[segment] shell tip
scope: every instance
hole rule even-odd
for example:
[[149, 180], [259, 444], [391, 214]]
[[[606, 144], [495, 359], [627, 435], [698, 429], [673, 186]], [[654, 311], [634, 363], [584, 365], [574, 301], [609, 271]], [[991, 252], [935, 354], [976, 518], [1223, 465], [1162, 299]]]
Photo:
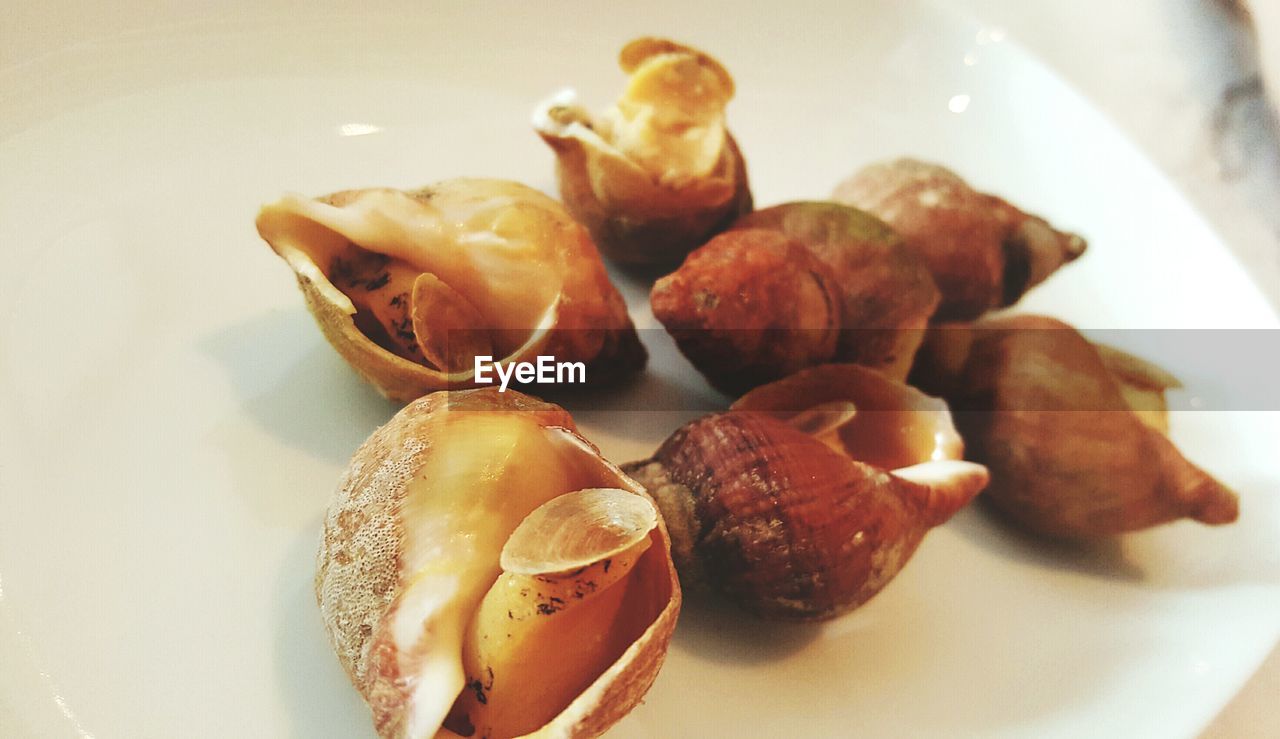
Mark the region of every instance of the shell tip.
[[1211, 478], [1207, 478], [1188, 492], [1186, 496], [1190, 509], [1188, 516], [1196, 521], [1209, 525], [1223, 525], [1235, 522], [1239, 515], [1239, 498], [1235, 493]]
[[1082, 237], [1073, 233], [1064, 233], [1062, 238], [1064, 257], [1066, 262], [1071, 262], [1083, 255], [1087, 250], [1087, 241]]

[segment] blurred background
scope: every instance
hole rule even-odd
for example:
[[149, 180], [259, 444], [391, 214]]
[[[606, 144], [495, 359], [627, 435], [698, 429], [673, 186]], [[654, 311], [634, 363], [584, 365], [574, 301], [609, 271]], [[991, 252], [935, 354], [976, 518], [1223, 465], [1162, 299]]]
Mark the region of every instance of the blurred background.
[[1274, 305], [1280, 306], [1280, 103], [1280, 0], [1093, 0], [1025, 2], [1018, 0], [959, 0], [954, 4], [988, 23], [1003, 28], [1010, 39], [1027, 48], [1099, 106], [1178, 185], [1245, 264]]
[[[1177, 184], [1245, 265], [1274, 306], [1280, 307], [1280, 0], [994, 0], [957, 0], [955, 6], [1004, 31], [1009, 39], [1026, 47], [1094, 102]], [[1280, 652], [1278, 648], [1201, 738], [1280, 737]]]

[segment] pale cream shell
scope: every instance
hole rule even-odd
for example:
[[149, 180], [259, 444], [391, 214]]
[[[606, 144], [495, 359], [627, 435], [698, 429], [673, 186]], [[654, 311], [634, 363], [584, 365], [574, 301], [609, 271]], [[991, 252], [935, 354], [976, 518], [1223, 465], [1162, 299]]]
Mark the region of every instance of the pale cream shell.
[[[532, 116], [533, 129], [555, 153], [557, 178], [562, 201], [575, 218], [588, 229], [604, 254], [618, 263], [635, 266], [673, 265], [716, 233], [725, 229], [737, 216], [751, 211], [753, 204], [744, 157], [732, 135], [725, 131], [725, 144], [712, 171], [679, 183], [663, 183], [600, 136], [598, 118], [581, 105], [575, 91], [565, 88], [539, 103]], [[619, 64], [628, 73], [650, 55], [676, 51], [692, 54], [719, 76], [731, 96], [734, 81], [721, 64], [702, 51], [664, 39], [645, 37], [631, 41], [620, 53]]]
[[[420, 634], [423, 624], [410, 618], [417, 605], [400, 610], [414, 574], [405, 570], [411, 546], [422, 546], [406, 533], [403, 511], [409, 487], [424, 466], [445, 416], [459, 409], [516, 414], [535, 421], [550, 432], [562, 434], [569, 444], [567, 453], [591, 455], [615, 486], [648, 497], [643, 487], [600, 456], [596, 448], [577, 434], [567, 411], [513, 391], [479, 390], [434, 393], [408, 405], [367, 440], [353, 457], [329, 509], [317, 567], [316, 590], [323, 619], [341, 663], [372, 710], [379, 734], [385, 737], [430, 736], [438, 730], [412, 732], [415, 676], [402, 674], [400, 657], [420, 642], [404, 643], [405, 634]], [[670, 552], [670, 537], [660, 519], [646, 567], [655, 568], [655, 576], [647, 579], [654, 597], [667, 599], [652, 622], [620, 658], [551, 721], [532, 735], [545, 737], [595, 736], [605, 731], [637, 705], [654, 680], [664, 659], [681, 605], [681, 592]], [[437, 735], [453, 735], [443, 728]]]
[[[597, 249], [585, 229], [571, 219], [558, 202], [527, 186], [502, 180], [459, 179], [446, 181], [420, 192], [406, 193], [410, 198], [447, 197], [459, 202], [484, 196], [541, 212], [541, 216], [557, 230], [551, 250], [556, 256], [562, 292], [537, 321], [525, 343], [501, 361], [508, 362], [529, 360], [541, 354], [554, 356], [561, 361], [581, 361], [589, 364], [588, 378], [602, 380], [643, 367], [646, 357], [620, 294], [610, 281]], [[305, 236], [292, 232], [293, 223], [279, 216], [295, 216], [296, 195], [264, 208], [257, 219], [258, 232], [294, 272], [308, 308], [328, 341], [361, 376], [391, 400], [408, 401], [437, 390], [476, 387], [473, 369], [449, 373], [405, 359], [381, 347], [362, 332], [354, 320], [357, 309], [349, 297], [336, 287], [308, 252], [291, 243]], [[357, 201], [364, 193], [383, 193], [381, 189], [341, 192], [319, 201], [345, 203]]]

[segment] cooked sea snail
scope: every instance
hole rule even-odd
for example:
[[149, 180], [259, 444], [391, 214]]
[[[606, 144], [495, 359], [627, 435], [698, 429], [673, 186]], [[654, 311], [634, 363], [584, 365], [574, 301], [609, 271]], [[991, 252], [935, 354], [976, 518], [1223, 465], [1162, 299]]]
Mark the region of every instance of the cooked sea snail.
[[900, 159], [867, 166], [835, 188], [833, 200], [866, 210], [883, 220], [903, 237], [907, 246], [925, 260], [943, 295], [935, 320], [969, 320], [987, 311], [1016, 303], [1026, 291], [1048, 278], [1055, 270], [1084, 254], [1086, 243], [1080, 236], [1055, 230], [1044, 219], [1025, 213], [999, 197], [976, 191], [955, 173], [939, 165], [908, 159]]
[[829, 269], [803, 246], [775, 230], [747, 229], [721, 234], [691, 254], [677, 271], [655, 282], [650, 298], [653, 313], [675, 340], [682, 352], [713, 385], [732, 395], [835, 357], [840, 335], [840, 289]]
[[878, 369], [897, 379], [904, 378], [940, 295], [926, 267], [885, 224], [869, 214], [836, 203], [796, 202], [750, 213], [737, 220], [731, 228], [691, 253], [679, 269], [657, 281], [651, 292], [651, 309], [695, 366], [717, 387], [733, 395], [803, 368], [833, 361], [854, 363]]
[[433, 737], [443, 728], [462, 736], [587, 736], [602, 733], [638, 703], [661, 667], [681, 602], [666, 530], [646, 492], [575, 432], [572, 418], [557, 406], [517, 393], [485, 389], [435, 393], [409, 404], [358, 449], [327, 512], [315, 583], [322, 617], [341, 662], [372, 711], [376, 730], [384, 737]]
[[532, 116], [535, 130], [554, 151], [561, 196], [571, 214], [587, 227], [607, 257], [628, 265], [671, 265], [752, 206], [744, 159], [725, 125], [725, 107], [734, 94], [734, 80], [719, 62], [699, 50], [663, 39], [639, 38], [624, 46], [618, 59], [630, 79], [616, 105], [596, 117], [581, 106], [572, 90], [561, 91], [541, 104]]
[[730, 411], [707, 416], [681, 427], [661, 445], [651, 459], [624, 466], [655, 498], [671, 533], [674, 556], [684, 583], [716, 590], [748, 610], [767, 618], [811, 620], [830, 617], [857, 607], [882, 589], [903, 567], [929, 529], [944, 522], [984, 487], [988, 475], [982, 466], [959, 460], [963, 447], [950, 422], [945, 404], [867, 369], [851, 365], [823, 365], [746, 394]]
[[1178, 381], [1156, 366], [1112, 348], [1093, 345], [1071, 327], [1053, 318], [1024, 315], [985, 319], [970, 326], [943, 326], [930, 330], [911, 381], [950, 400], [970, 458], [991, 468], [992, 483], [983, 497], [1015, 523], [1035, 533], [1055, 538], [1086, 538], [1139, 530], [1187, 517], [1210, 525], [1234, 522], [1238, 513], [1238, 496], [1186, 459], [1167, 437], [1168, 426], [1164, 392]]
[[258, 232], [293, 269], [308, 306], [328, 340], [355, 369], [388, 397], [406, 401], [436, 390], [474, 386], [474, 358], [483, 354], [504, 362], [524, 361], [541, 354], [586, 364], [588, 381], [605, 381], [643, 366], [646, 357], [620, 295], [611, 283], [590, 236], [552, 199], [520, 183], [481, 179], [455, 179], [413, 192], [385, 189], [347, 190], [317, 200], [291, 195], [263, 208], [257, 219]]

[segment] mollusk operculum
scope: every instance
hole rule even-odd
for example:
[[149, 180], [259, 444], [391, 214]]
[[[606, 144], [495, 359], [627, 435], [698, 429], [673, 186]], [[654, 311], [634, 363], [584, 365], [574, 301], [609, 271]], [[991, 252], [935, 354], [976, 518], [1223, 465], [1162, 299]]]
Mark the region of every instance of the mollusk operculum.
[[744, 396], [732, 410], [697, 419], [678, 430], [662, 444], [652, 458], [623, 467], [653, 494], [671, 532], [674, 556], [684, 582], [717, 590], [748, 610], [772, 619], [826, 619], [856, 607], [880, 591], [903, 567], [929, 529], [944, 522], [985, 486], [988, 474], [983, 466], [959, 460], [961, 448], [944, 406], [868, 369], [850, 365], [827, 365], [800, 372], [793, 378]]
[[489, 736], [579, 736], [600, 734], [637, 704], [661, 667], [681, 601], [665, 528], [643, 488], [607, 461], [575, 432], [572, 420], [564, 410], [511, 390], [482, 389], [435, 393], [407, 405], [356, 452], [327, 514], [315, 585], [324, 622], [343, 666], [370, 707], [378, 733], [386, 737], [431, 737], [442, 731]]
[[619, 293], [612, 285], [589, 235], [553, 199], [516, 182], [459, 178], [413, 192], [383, 189], [344, 191], [317, 200], [291, 195], [263, 208], [256, 222], [263, 239], [293, 268], [306, 301], [327, 339], [360, 374], [391, 399], [409, 400], [435, 390], [474, 386], [474, 356], [484, 354], [498, 361], [523, 361], [542, 354], [587, 364], [589, 381], [603, 381], [643, 366], [646, 357]]
[[1187, 517], [1210, 525], [1234, 522], [1238, 514], [1238, 496], [1203, 470], [1185, 459], [1170, 439], [1164, 392], [1179, 382], [1157, 366], [1113, 348], [1094, 345], [1069, 325], [1046, 316], [1020, 315], [988, 318], [970, 325], [943, 325], [930, 330], [912, 374], [912, 382], [947, 399], [959, 411], [957, 419], [970, 458], [991, 468], [992, 483], [984, 498], [1017, 525], [1051, 538], [1075, 539], [1111, 535], [1146, 528]]
[[725, 107], [734, 94], [733, 79], [719, 62], [699, 50], [663, 39], [641, 38], [631, 42], [620, 52], [619, 64], [629, 75], [628, 85], [614, 106], [596, 117], [580, 105], [573, 90], [560, 91], [539, 105], [533, 115], [533, 128], [555, 152], [561, 195], [571, 214], [588, 228], [606, 256], [627, 264], [672, 264], [752, 206], [744, 159], [725, 125]]
[[866, 210], [886, 222], [928, 266], [943, 296], [935, 320], [969, 320], [985, 312], [1017, 302], [1026, 291], [1048, 278], [1056, 270], [1084, 254], [1087, 244], [1080, 236], [1056, 230], [1044, 219], [1024, 212], [999, 197], [977, 191], [955, 173], [939, 165], [905, 158], [869, 165], [837, 186], [832, 196], [835, 201]]

